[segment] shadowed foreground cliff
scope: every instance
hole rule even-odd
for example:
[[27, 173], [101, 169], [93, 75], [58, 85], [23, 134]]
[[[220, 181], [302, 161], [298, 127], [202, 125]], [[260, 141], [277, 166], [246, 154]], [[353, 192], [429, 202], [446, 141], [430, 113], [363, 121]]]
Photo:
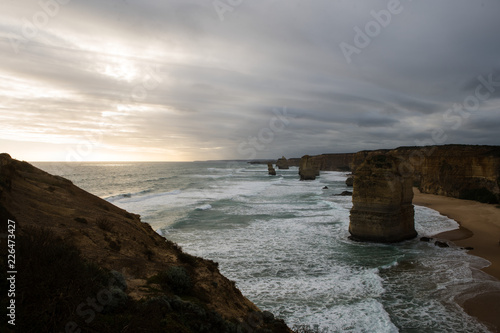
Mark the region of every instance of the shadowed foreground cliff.
[[[234, 283], [220, 274], [217, 263], [184, 253], [178, 246], [159, 235], [137, 215], [129, 213], [73, 185], [69, 180], [49, 174], [27, 163], [11, 159], [8, 154], [0, 154], [0, 203], [1, 233], [6, 236], [8, 219], [16, 221], [17, 261], [17, 279], [16, 302], [17, 308], [16, 331], [27, 332], [110, 332], [291, 332], [283, 322], [267, 312], [262, 312], [237, 289]], [[6, 256], [5, 237], [2, 237], [1, 282], [5, 288]], [[6, 300], [2, 298], [1, 305], [6, 307]], [[0, 330], [8, 332], [4, 325]]]

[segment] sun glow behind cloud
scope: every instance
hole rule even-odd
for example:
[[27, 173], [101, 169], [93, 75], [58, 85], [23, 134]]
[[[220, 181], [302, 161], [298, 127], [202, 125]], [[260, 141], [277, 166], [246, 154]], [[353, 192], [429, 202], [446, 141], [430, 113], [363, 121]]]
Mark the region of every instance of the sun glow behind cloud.
[[136, 78], [138, 74], [137, 68], [130, 62], [125, 59], [119, 58], [115, 58], [108, 63], [109, 64], [104, 65], [104, 69], [101, 73], [105, 75], [109, 76], [118, 80], [124, 80], [129, 82]]
[[[179, 62], [186, 58], [179, 52], [166, 52], [154, 47], [149, 47], [140, 53], [124, 44], [113, 42], [88, 44], [86, 39], [79, 40], [76, 36], [65, 36], [62, 51], [77, 57], [82, 55], [84, 60], [79, 67], [71, 67], [70, 71], [65, 73], [57, 73], [54, 77], [87, 73], [88, 80], [100, 83], [104, 88], [111, 87], [109, 92], [84, 83], [84, 90], [77, 88], [81, 84], [69, 85], [57, 80], [45, 81], [27, 71], [26, 75], [14, 75], [0, 68], [0, 111], [0, 122], [3, 126], [0, 135], [1, 151], [16, 151], [16, 147], [24, 147], [25, 155], [23, 159], [39, 161], [63, 160], [80, 161], [97, 161], [166, 160], [175, 161], [192, 160], [188, 153], [162, 147], [165, 143], [160, 140], [148, 140], [148, 135], [140, 132], [138, 128], [133, 126], [133, 122], [141, 113], [168, 112], [164, 106], [152, 104], [145, 98], [137, 100], [133, 98], [134, 88], [140, 88], [149, 77], [151, 63], [155, 62], [154, 56], [162, 56], [175, 62]], [[30, 143], [33, 147], [42, 144], [48, 145], [44, 152], [29, 150]], [[100, 100], [92, 101], [97, 94], [101, 94]], [[152, 94], [151, 86], [147, 85], [147, 93]], [[169, 135], [171, 139], [181, 139], [173, 135]]]
[[[448, 15], [455, 2], [448, 0], [435, 4], [403, 4], [405, 9], [359, 54], [352, 54], [353, 62], [348, 65], [338, 46], [340, 42], [354, 43], [353, 25], [364, 27], [371, 11], [386, 8], [387, 1], [338, 2], [325, 0], [310, 2], [281, 0], [271, 1], [248, 1], [226, 13], [222, 22], [210, 2], [177, 0], [79, 1], [68, 2], [33, 38], [23, 38], [23, 17], [30, 18], [41, 9], [37, 1], [3, 1], [0, 16], [0, 146], [3, 151], [23, 151], [27, 159], [40, 159], [41, 155], [64, 161], [68, 149], [84, 151], [89, 137], [101, 137], [88, 154], [81, 154], [83, 160], [176, 160], [249, 158], [237, 148], [257, 138], [275, 116], [274, 110], [286, 107], [294, 116], [283, 131], [274, 133], [270, 143], [258, 142], [257, 157], [291, 156], [413, 145], [418, 140], [430, 139], [433, 128], [446, 128], [449, 142], [498, 145], [499, 107], [499, 89], [457, 130], [451, 131], [443, 116], [449, 107], [474, 92], [478, 75], [492, 75], [495, 82], [500, 81], [498, 67], [499, 45], [491, 42], [499, 28], [497, 14], [500, 9], [498, 1], [485, 1], [482, 7], [471, 1], [455, 11], [454, 20]], [[12, 35], [20, 37], [19, 53], [14, 53], [9, 39]]]

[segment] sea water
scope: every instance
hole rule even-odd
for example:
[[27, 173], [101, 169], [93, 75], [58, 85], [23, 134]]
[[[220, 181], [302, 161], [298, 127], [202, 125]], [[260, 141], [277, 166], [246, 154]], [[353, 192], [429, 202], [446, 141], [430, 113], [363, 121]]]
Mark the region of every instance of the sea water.
[[[219, 262], [221, 272], [236, 283], [241, 292], [261, 309], [270, 311], [287, 322], [289, 326], [304, 325], [326, 332], [488, 332], [487, 328], [464, 312], [457, 302], [457, 296], [466, 297], [499, 284], [479, 270], [490, 264], [486, 260], [470, 255], [458, 247], [440, 248], [417, 239], [391, 245], [354, 242], [348, 239], [349, 210], [352, 206], [351, 197], [336, 195], [350, 189], [345, 184], [346, 172], [324, 172], [314, 181], [299, 181], [297, 168], [277, 171], [277, 176], [268, 176], [266, 165], [253, 165], [241, 162], [193, 162], [189, 163], [77, 163], [65, 164], [37, 163], [43, 170], [69, 178], [77, 185], [128, 211], [140, 214], [144, 223], [148, 223], [160, 234], [182, 246], [188, 253]], [[457, 228], [457, 223], [428, 208], [415, 206], [415, 223], [419, 236], [431, 236], [440, 232]]]

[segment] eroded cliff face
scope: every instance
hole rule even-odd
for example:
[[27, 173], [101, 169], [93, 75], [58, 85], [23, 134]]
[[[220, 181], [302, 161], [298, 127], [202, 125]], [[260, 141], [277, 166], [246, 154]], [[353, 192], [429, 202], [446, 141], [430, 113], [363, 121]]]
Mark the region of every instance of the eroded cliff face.
[[448, 145], [442, 146], [408, 147], [402, 147], [391, 150], [365, 151], [356, 153], [351, 163], [351, 169], [356, 170], [364, 160], [373, 154], [386, 153], [396, 156], [401, 162], [400, 167], [402, 173], [413, 174], [413, 184], [419, 188], [421, 192], [441, 195], [464, 199], [476, 200], [487, 203], [500, 203], [500, 147], [494, 146]]
[[417, 235], [414, 226], [414, 208], [412, 204], [413, 195], [412, 186], [412, 176], [399, 172], [401, 160], [389, 154], [374, 154], [367, 157], [363, 163], [358, 167], [354, 176], [353, 201], [353, 207], [350, 213], [350, 222], [349, 229], [352, 239], [361, 241], [382, 242], [397, 242], [413, 238]]
[[355, 172], [367, 158], [376, 154], [391, 154], [400, 160], [401, 172], [413, 175], [413, 184], [422, 192], [478, 201], [488, 203], [500, 203], [500, 146], [446, 145], [442, 146], [408, 147], [401, 147], [390, 150], [386, 149], [342, 154], [326, 154], [314, 156], [307, 155], [307, 161], [300, 161], [304, 164], [313, 165], [322, 171], [350, 171]]
[[[245, 327], [249, 325], [257, 331], [261, 329], [270, 329], [275, 332], [290, 332], [284, 323], [272, 320], [267, 323], [261, 320], [264, 316], [259, 316], [262, 312], [235, 287], [235, 283], [229, 280], [219, 272], [217, 263], [184, 253], [178, 246], [156, 233], [149, 224], [141, 222], [139, 215], [130, 213], [77, 187], [70, 181], [61, 177], [51, 175], [27, 163], [15, 160], [6, 154], [0, 154], [0, 212], [3, 219], [14, 219], [22, 232], [31, 227], [43, 227], [78, 249], [84, 259], [108, 270], [116, 270], [124, 276], [128, 285], [127, 293], [130, 298], [138, 301], [152, 297], [169, 297], [175, 300], [176, 294], [159, 293], [154, 285], [147, 284], [149, 279], [173, 267], [187, 272], [192, 283], [189, 293], [191, 299], [196, 299], [195, 304], [202, 304], [203, 308], [214, 312], [231, 322]], [[167, 315], [175, 317], [175, 309], [166, 309]]]
[[306, 162], [301, 160], [307, 157], [307, 163], [312, 165], [319, 170], [324, 171], [350, 171], [350, 166], [355, 153], [340, 153], [338, 154], [325, 154], [313, 156], [306, 155], [301, 158], [300, 166]]
[[301, 158], [290, 158], [286, 161], [288, 162], [288, 166], [291, 167], [291, 166], [298, 167], [300, 166], [300, 162]]
[[413, 148], [395, 148], [394, 153], [405, 157], [407, 163], [406, 168], [415, 173], [414, 182], [423, 193], [438, 194], [463, 199], [469, 199], [489, 203], [498, 203], [500, 199], [500, 147], [489, 146], [446, 145], [448, 146], [437, 146]]

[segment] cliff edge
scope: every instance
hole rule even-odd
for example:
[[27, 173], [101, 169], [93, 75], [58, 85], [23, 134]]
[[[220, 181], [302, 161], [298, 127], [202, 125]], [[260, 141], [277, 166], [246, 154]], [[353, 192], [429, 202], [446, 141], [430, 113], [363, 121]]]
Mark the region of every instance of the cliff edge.
[[301, 160], [301, 165], [306, 163], [315, 167], [322, 171], [351, 171], [355, 173], [359, 166], [370, 156], [377, 154], [390, 154], [397, 157], [401, 161], [400, 166], [402, 173], [413, 174], [413, 184], [423, 193], [434, 194], [495, 204], [500, 202], [500, 147], [496, 146], [448, 144], [450, 145], [411, 147], [401, 147], [393, 149], [368, 150], [355, 153], [326, 154], [313, 156], [305, 155]]
[[[262, 312], [237, 289], [234, 282], [227, 279], [219, 272], [217, 263], [184, 253], [178, 246], [159, 235], [147, 223], [142, 223], [139, 216], [121, 209], [79, 188], [66, 179], [51, 175], [27, 163], [14, 160], [7, 154], [0, 154], [0, 209], [2, 234], [6, 236], [8, 219], [15, 221], [19, 249], [18, 260], [19, 269], [17, 302], [19, 319], [17, 328], [25, 332], [47, 331], [102, 332], [146, 331], [169, 332], [232, 332], [242, 331], [262, 332], [291, 332], [283, 321], [274, 319], [271, 313]], [[93, 267], [88, 281], [80, 285], [97, 284], [98, 277], [113, 275], [113, 281], [121, 281], [118, 289], [96, 289], [96, 294], [88, 293], [75, 296], [80, 287], [72, 284], [87, 273], [63, 280], [71, 268], [57, 265], [73, 265], [78, 265], [83, 272], [89, 272], [89, 267]], [[105, 307], [95, 301], [101, 295], [120, 295], [121, 307]], [[68, 253], [73, 253], [70, 261], [49, 266]], [[55, 290], [50, 290], [45, 281], [60, 277], [61, 281], [55, 284]], [[58, 256], [48, 254], [57, 249], [65, 248]], [[85, 302], [94, 298], [95, 307], [91, 307]], [[39, 266], [40, 272], [25, 272]], [[38, 286], [28, 285], [36, 277]], [[49, 260], [43, 264], [37, 264], [35, 260]], [[33, 299], [33, 294], [40, 295], [40, 300]], [[2, 252], [6, 252], [6, 247], [2, 245]], [[47, 279], [40, 279], [44, 273]], [[7, 264], [2, 260], [2, 266]]]

